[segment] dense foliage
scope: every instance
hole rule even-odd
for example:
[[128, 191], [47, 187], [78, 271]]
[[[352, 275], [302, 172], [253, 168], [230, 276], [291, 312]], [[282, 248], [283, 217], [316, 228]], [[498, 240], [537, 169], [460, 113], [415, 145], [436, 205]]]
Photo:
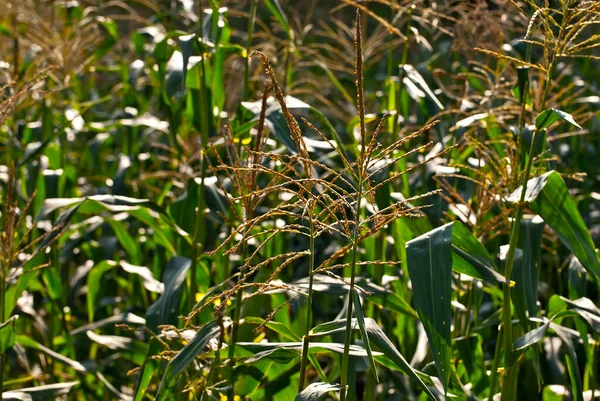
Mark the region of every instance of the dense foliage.
[[600, 397], [600, 260], [595, 246], [600, 240], [600, 96], [600, 2], [580, 0], [377, 0], [303, 1], [281, 0], [86, 0], [68, 1], [3, 0], [0, 26], [0, 392], [4, 400], [320, 400], [592, 400]]

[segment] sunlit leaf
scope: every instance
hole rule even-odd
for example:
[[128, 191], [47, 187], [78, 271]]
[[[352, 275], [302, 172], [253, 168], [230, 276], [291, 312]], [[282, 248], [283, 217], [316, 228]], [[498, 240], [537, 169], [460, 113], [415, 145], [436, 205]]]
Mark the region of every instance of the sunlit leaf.
[[407, 243], [407, 250], [408, 266], [416, 308], [427, 334], [433, 357], [445, 390], [447, 389], [450, 372], [452, 311], [451, 306], [452, 256], [452, 223], [431, 231]]

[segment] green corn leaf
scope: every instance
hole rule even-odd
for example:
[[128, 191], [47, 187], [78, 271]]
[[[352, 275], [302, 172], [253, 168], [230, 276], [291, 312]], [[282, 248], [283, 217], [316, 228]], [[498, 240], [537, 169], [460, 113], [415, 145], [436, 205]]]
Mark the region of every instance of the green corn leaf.
[[[371, 294], [365, 300], [374, 304], [405, 315], [417, 318], [417, 314], [407, 301], [394, 292], [373, 283], [369, 280], [365, 279], [357, 279], [357, 285], [364, 290]], [[313, 290], [319, 292], [326, 292], [332, 295], [345, 295], [349, 289], [349, 285], [326, 275], [316, 274], [314, 277]], [[309, 278], [307, 277], [292, 283], [293, 286], [308, 289]]]
[[37, 253], [45, 249], [49, 245], [56, 240], [63, 234], [65, 229], [73, 217], [80, 207], [81, 203], [79, 203], [65, 211], [61, 213], [55, 223], [50, 232], [44, 236], [37, 246], [35, 253]]
[[406, 246], [408, 262], [408, 270], [412, 285], [412, 290], [417, 311], [423, 324], [429, 340], [429, 345], [441, 380], [446, 391], [448, 386], [450, 374], [451, 340], [451, 332], [450, 328], [452, 316], [451, 301], [452, 259], [452, 224], [447, 224], [408, 242]]
[[286, 33], [289, 40], [293, 40], [293, 34], [286, 15], [285, 14], [279, 0], [265, 0], [264, 2], [268, 9], [278, 22]]
[[14, 345], [16, 336], [16, 322], [18, 319], [18, 315], [13, 315], [9, 319], [0, 325], [0, 353], [5, 353]]
[[529, 83], [529, 66], [517, 66], [517, 73], [518, 79], [516, 85], [512, 89], [512, 93], [513, 95], [519, 103], [523, 103], [525, 101], [527, 105], [531, 104], [531, 100], [528, 91], [527, 91]]
[[[529, 318], [528, 318], [526, 298], [526, 285], [525, 270], [523, 266], [523, 253], [522, 249], [518, 248], [515, 251], [513, 263], [513, 269], [511, 278], [514, 284], [514, 288], [511, 292], [511, 299], [518, 317], [521, 325], [525, 331], [527, 331]], [[509, 245], [504, 245], [500, 247], [499, 259], [503, 269], [505, 269], [507, 256], [509, 249]]]
[[151, 382], [155, 372], [158, 368], [158, 360], [150, 358], [160, 353], [159, 352], [164, 348], [157, 338], [151, 338], [146, 359], [141, 368], [140, 373], [140, 378], [137, 384], [136, 391], [134, 397], [134, 401], [142, 401], [147, 389]]
[[365, 320], [359, 296], [355, 288], [352, 288], [351, 293], [352, 300], [357, 318], [357, 321], [366, 352], [367, 352], [370, 366], [373, 373], [377, 382], [379, 381], [377, 370], [374, 359], [372, 353], [368, 334], [367, 334], [365, 326]]
[[146, 315], [147, 327], [156, 333], [159, 325], [170, 324], [176, 324], [181, 297], [187, 273], [192, 264], [191, 260], [188, 258], [177, 256], [171, 259], [167, 264], [163, 279], [164, 285], [164, 291], [160, 298], [153, 304], [149, 307]]
[[517, 351], [526, 349], [530, 346], [539, 342], [544, 338], [547, 333], [550, 326], [551, 321], [547, 320], [544, 324], [528, 332], [524, 335], [516, 340], [513, 344], [513, 350]]
[[166, 399], [168, 395], [168, 391], [175, 384], [178, 377], [196, 357], [199, 353], [203, 351], [211, 339], [217, 336], [221, 330], [217, 321], [213, 321], [203, 326], [196, 334], [192, 340], [180, 351], [176, 355], [168, 364], [160, 384], [156, 397], [156, 401], [162, 401]]
[[455, 272], [465, 274], [472, 277], [489, 281], [502, 283], [506, 281], [505, 277], [495, 270], [495, 265], [491, 256], [482, 244], [473, 235], [463, 223], [456, 221], [448, 224], [451, 228], [452, 242], [452, 268]]
[[553, 331], [561, 338], [566, 351], [566, 356], [567, 368], [571, 381], [572, 392], [574, 401], [583, 401], [583, 388], [582, 377], [579, 366], [577, 355], [575, 350], [575, 346], [571, 338], [571, 335], [567, 329], [557, 324], [551, 323], [550, 326]]
[[79, 382], [68, 382], [43, 385], [32, 387], [23, 388], [16, 390], [2, 393], [2, 399], [5, 400], [41, 401], [53, 400], [61, 396], [67, 396], [73, 388], [79, 384]]
[[[595, 247], [590, 234], [561, 176], [554, 170], [540, 176], [530, 179], [527, 184], [525, 200], [533, 211], [541, 216], [545, 223], [554, 230], [564, 245], [579, 259], [586, 270], [599, 281], [600, 279], [600, 264], [595, 251]], [[509, 196], [508, 201], [517, 203], [520, 199], [522, 187]]]
[[272, 348], [272, 350], [260, 352], [255, 356], [260, 358], [254, 361], [251, 366], [244, 364], [236, 367], [235, 370], [234, 377], [236, 377], [235, 388], [235, 394], [239, 396], [250, 396], [258, 390], [261, 384], [267, 375], [269, 371], [274, 370], [277, 365], [275, 360], [268, 358], [261, 357], [259, 354], [282, 352], [294, 352], [287, 349], [281, 349], [278, 351]]
[[320, 382], [312, 383], [309, 385], [295, 397], [294, 401], [317, 401], [322, 399], [328, 392], [335, 391], [345, 391], [344, 387], [340, 385]]
[[94, 321], [95, 308], [97, 304], [98, 296], [100, 295], [102, 287], [102, 277], [107, 272], [118, 266], [116, 262], [109, 260], [103, 260], [103, 261], [94, 266], [90, 272], [88, 273], [87, 282], [88, 291], [87, 298], [88, 318], [90, 323]]
[[[365, 330], [370, 340], [371, 344], [375, 345], [387, 360], [379, 358], [374, 352], [375, 360], [387, 366], [392, 366], [408, 375], [412, 379], [416, 381], [427, 394], [435, 400], [440, 400], [434, 393], [423, 381], [419, 375], [406, 360], [379, 326], [376, 321], [370, 318], [365, 318]], [[318, 325], [310, 331], [310, 337], [315, 338], [336, 333], [345, 331], [346, 319], [339, 319]], [[359, 330], [357, 319], [352, 319], [352, 330]], [[310, 346], [321, 346], [324, 344], [311, 342]]]
[[562, 111], [557, 109], [551, 108], [553, 109], [547, 109], [541, 112], [536, 118], [535, 123], [536, 129], [538, 132], [548, 127], [554, 123], [560, 120], [566, 121], [570, 124], [582, 130], [582, 128], [574, 119], [571, 114]]
[[522, 269], [523, 269], [522, 276], [523, 281], [521, 285], [517, 282], [517, 286], [523, 287], [528, 317], [535, 317], [537, 313], [537, 295], [542, 253], [542, 236], [545, 225], [543, 219], [539, 216], [524, 216], [520, 225], [520, 232], [518, 246], [523, 252]]
[[65, 356], [48, 348], [25, 335], [17, 335], [15, 342], [24, 347], [31, 348], [42, 352], [56, 361], [68, 367], [73, 369], [79, 373], [84, 374], [88, 371], [84, 365], [79, 362]]
[[430, 88], [427, 82], [419, 72], [412, 65], [408, 64], [398, 66], [403, 70], [406, 75], [402, 82], [409, 88], [414, 87], [417, 91], [421, 91], [429, 97], [435, 104], [439, 110], [444, 110], [445, 108]]
[[585, 269], [579, 260], [573, 255], [568, 266], [568, 278], [569, 298], [574, 299], [582, 297], [586, 295], [587, 275]]

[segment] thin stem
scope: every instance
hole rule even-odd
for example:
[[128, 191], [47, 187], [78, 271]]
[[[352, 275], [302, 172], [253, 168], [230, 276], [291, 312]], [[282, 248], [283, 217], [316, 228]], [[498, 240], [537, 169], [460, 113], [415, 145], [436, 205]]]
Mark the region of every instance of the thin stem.
[[[354, 290], [355, 280], [355, 274], [358, 250], [358, 244], [360, 217], [360, 204], [362, 200], [363, 188], [363, 182], [361, 179], [359, 189], [355, 211], [355, 227], [353, 236], [352, 259], [350, 267], [351, 271], [350, 288], [348, 294], [348, 305], [347, 309], [345, 333], [344, 350], [342, 364], [341, 382], [342, 386], [347, 386], [349, 381], [348, 375], [349, 361], [349, 351], [352, 334], [352, 318], [353, 308], [352, 295]], [[346, 389], [341, 391], [340, 401], [346, 401]]]
[[[399, 125], [401, 109], [402, 81], [404, 77], [404, 68], [399, 68], [398, 82], [396, 90], [396, 113], [394, 117], [393, 132], [392, 138], [398, 138]], [[408, 53], [410, 45], [411, 30], [412, 24], [414, 5], [409, 7], [408, 16], [408, 20], [406, 24], [405, 38], [401, 60], [401, 65], [404, 66], [408, 60]], [[402, 192], [407, 198], [409, 195], [410, 189], [407, 175], [402, 175]], [[406, 161], [402, 160], [398, 167], [403, 171], [406, 165]]]
[[360, 232], [360, 206], [362, 201], [365, 178], [368, 174], [365, 163], [366, 157], [367, 146], [364, 105], [363, 70], [361, 25], [360, 20], [360, 10], [357, 8], [356, 19], [356, 69], [357, 105], [360, 127], [361, 142], [360, 157], [357, 166], [357, 174], [359, 178], [358, 189], [354, 214], [355, 223], [352, 241], [351, 262], [350, 268], [351, 272], [350, 285], [348, 293], [348, 302], [346, 320], [344, 347], [342, 362], [341, 383], [344, 388], [341, 392], [340, 401], [345, 401], [347, 395], [349, 360], [349, 351], [352, 334], [353, 295], [355, 283], [356, 266], [358, 254], [358, 244]]
[[246, 50], [246, 62], [244, 76], [244, 85], [243, 100], [248, 99], [249, 95], [249, 80], [250, 58], [253, 32], [256, 14], [256, 8], [257, 0], [252, 0], [249, 18], [247, 31]]
[[[528, 180], [529, 180], [534, 157], [534, 152], [539, 135], [537, 127], [534, 131], [524, 175], [519, 202], [517, 206], [516, 214], [512, 225], [505, 270], [505, 276], [507, 280], [503, 287], [503, 317], [504, 333], [503, 340], [505, 355], [505, 359], [506, 379], [503, 384], [502, 390], [501, 401], [509, 401], [513, 399], [516, 390], [518, 365], [513, 367], [514, 361], [514, 355], [512, 351], [512, 347], [513, 343], [511, 301], [510, 296], [511, 289], [510, 278], [512, 274], [512, 270], [518, 242], [520, 225], [522, 219]], [[543, 110], [549, 92], [549, 88], [551, 84], [551, 78], [554, 70], [557, 51], [555, 51], [552, 56], [545, 82], [544, 91], [541, 99], [540, 106]], [[563, 19], [559, 34], [559, 43], [567, 21], [568, 6], [563, 7]]]
[[[228, 400], [233, 401], [235, 396], [234, 389], [234, 376], [235, 358], [234, 360], [235, 350], [239, 329], [239, 325], [241, 313], [241, 308], [243, 291], [241, 288], [237, 290], [234, 308], [234, 310], [231, 335], [228, 348], [229, 371], [229, 375], [231, 387], [228, 394]], [[247, 254], [247, 245], [245, 242], [242, 246], [241, 256], [241, 260], [243, 264], [239, 277], [242, 278], [246, 273], [246, 264], [245, 262]]]
[[[5, 294], [6, 286], [4, 262], [0, 267], [0, 324], [4, 323], [6, 319], [5, 314]], [[3, 392], [4, 386], [4, 374], [5, 354], [3, 351], [0, 355], [0, 397]]]
[[314, 224], [312, 218], [310, 218], [309, 223], [310, 236], [309, 241], [309, 278], [308, 299], [306, 309], [306, 321], [305, 334], [303, 338], [302, 358], [301, 360], [300, 377], [298, 387], [298, 393], [304, 389], [308, 357], [309, 339], [309, 335], [312, 325], [312, 301], [313, 293], [314, 271]]
[[[200, 110], [195, 111], [200, 114], [201, 120], [201, 130], [200, 134], [201, 140], [200, 144], [203, 157], [201, 158], [200, 173], [201, 182], [198, 191], [198, 195], [197, 206], [191, 257], [192, 261], [192, 267], [189, 300], [188, 298], [188, 303], [191, 310], [195, 304], [195, 299], [197, 291], [197, 258], [203, 252], [206, 233], [205, 202], [205, 183], [207, 163], [205, 159], [206, 155], [204, 148], [208, 143], [208, 133], [209, 127], [208, 122], [209, 114], [207, 110], [206, 100], [209, 98], [206, 95], [206, 81], [204, 49], [201, 60], [200, 99], [199, 106]], [[204, 33], [202, 19], [199, 27], [199, 35], [202, 45], [204, 45]], [[201, 18], [203, 14], [204, 2], [201, 0], [199, 14]]]

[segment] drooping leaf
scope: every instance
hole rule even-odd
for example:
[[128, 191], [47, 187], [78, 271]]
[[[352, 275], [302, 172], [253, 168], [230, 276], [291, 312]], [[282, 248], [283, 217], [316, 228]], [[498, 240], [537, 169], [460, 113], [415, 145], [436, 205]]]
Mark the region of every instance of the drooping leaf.
[[318, 383], [312, 383], [303, 390], [295, 397], [295, 401], [317, 401], [322, 399], [328, 392], [333, 391], [345, 391], [344, 386], [330, 383], [316, 382]]
[[560, 120], [566, 121], [570, 124], [582, 130], [582, 128], [574, 119], [571, 114], [565, 112], [557, 109], [551, 108], [552, 109], [547, 109], [538, 114], [535, 121], [536, 129], [538, 132], [548, 127], [554, 123]]
[[54, 225], [51, 230], [47, 233], [39, 243], [36, 249], [36, 253], [41, 251], [58, 238], [64, 231], [67, 225], [71, 220], [79, 208], [81, 204], [77, 204], [60, 214]]
[[412, 285], [412, 290], [417, 311], [427, 334], [431, 351], [437, 367], [439, 376], [447, 392], [450, 374], [451, 340], [451, 321], [452, 317], [451, 300], [452, 262], [452, 223], [435, 229], [407, 243], [408, 270]]
[[368, 334], [365, 327], [365, 321], [361, 303], [360, 298], [355, 288], [352, 288], [351, 293], [352, 300], [357, 318], [357, 321], [365, 349], [368, 355], [369, 364], [377, 382], [379, 381], [377, 370], [374, 359], [372, 353]]
[[[595, 247], [590, 234], [561, 176], [556, 171], [551, 171], [528, 181], [525, 195], [525, 200], [533, 211], [542, 217], [545, 223], [554, 230], [562, 242], [581, 262], [587, 271], [598, 280], [600, 280], [600, 264], [595, 251]], [[522, 187], [509, 196], [508, 200], [512, 202], [518, 202], [521, 196]]]
[[33, 340], [27, 336], [21, 335], [17, 335], [16, 339], [16, 343], [29, 348], [35, 349], [42, 352], [52, 358], [56, 361], [75, 370], [76, 372], [81, 373], [86, 373], [87, 371], [86, 367], [79, 362], [58, 353]]
[[70, 335], [73, 336], [83, 333], [89, 330], [95, 330], [107, 326], [113, 326], [122, 323], [130, 325], [143, 325], [146, 323], [145, 319], [134, 314], [124, 312], [119, 314], [94, 322], [78, 327], [70, 332]]
[[[376, 321], [370, 318], [365, 318], [365, 330], [371, 342], [395, 368], [403, 372], [418, 383], [427, 394], [435, 400], [440, 400], [423, 381], [419, 375], [406, 360], [379, 326]], [[310, 331], [310, 338], [316, 338], [335, 333], [345, 331], [346, 323], [346, 319], [339, 319], [318, 325]], [[353, 318], [351, 328], [354, 330], [359, 330], [358, 322]], [[322, 343], [317, 343], [311, 342], [310, 345], [312, 347], [317, 345], [322, 346]], [[385, 362], [378, 358], [374, 352], [375, 360], [381, 363]]]
[[528, 332], [521, 337], [516, 340], [513, 345], [513, 350], [517, 351], [525, 349], [528, 347], [541, 341], [546, 335], [550, 326], [551, 321], [547, 320], [540, 326]]
[[582, 297], [586, 295], [587, 275], [585, 269], [579, 260], [576, 256], [572, 256], [568, 266], [568, 278], [569, 298], [574, 299]]
[[553, 331], [561, 338], [566, 351], [566, 355], [567, 369], [570, 377], [573, 397], [575, 401], [584, 401], [583, 394], [583, 388], [582, 377], [579, 366], [577, 355], [575, 350], [575, 346], [571, 338], [571, 335], [567, 329], [555, 323], [551, 323], [550, 326]]
[[419, 72], [412, 65], [408, 64], [400, 65], [400, 66], [404, 71], [406, 75], [403, 81], [407, 85], [406, 79], [411, 84], [415, 86], [422, 91], [435, 103], [439, 110], [444, 110], [445, 108], [430, 88], [427, 82]]
[[[407, 301], [406, 301], [393, 291], [378, 285], [367, 279], [357, 279], [357, 285], [364, 290], [371, 294], [365, 300], [381, 307], [413, 317], [417, 317], [417, 314]], [[349, 285], [331, 277], [321, 274], [315, 274], [313, 281], [313, 290], [319, 292], [327, 292], [333, 295], [343, 295], [347, 293], [349, 289]], [[292, 283], [293, 286], [308, 289], [309, 279], [310, 278], [306, 277]]]
[[0, 324], [0, 353], [5, 353], [14, 345], [16, 336], [16, 322], [19, 316], [17, 315], [13, 315], [5, 322]]
[[495, 265], [491, 256], [480, 241], [475, 238], [465, 225], [460, 222], [456, 221], [451, 223], [452, 237], [452, 268], [455, 272], [465, 274], [472, 277], [489, 281], [502, 283], [506, 281], [505, 277], [495, 270]]
[[105, 273], [117, 266], [116, 262], [109, 260], [104, 260], [94, 266], [88, 274], [87, 283], [88, 291], [87, 298], [88, 318], [90, 323], [94, 321], [95, 308], [97, 304], [97, 300], [102, 288], [102, 278]]
[[80, 383], [78, 382], [64, 382], [66, 383], [61, 383], [42, 385], [31, 387], [22, 388], [17, 390], [2, 393], [2, 399], [5, 400], [12, 400], [10, 399], [28, 401], [44, 401], [53, 400], [59, 397], [69, 394], [72, 389]]
[[175, 256], [168, 262], [165, 270], [163, 279], [164, 287], [164, 292], [156, 302], [149, 307], [146, 315], [147, 327], [156, 333], [159, 325], [170, 324], [175, 324], [179, 313], [179, 307], [182, 293], [187, 273], [192, 264], [191, 260], [185, 257]]
[[290, 26], [288, 20], [287, 16], [286, 16], [279, 0], [265, 0], [265, 4], [271, 13], [275, 18], [285, 32], [289, 40], [293, 40], [293, 34]]
[[174, 385], [178, 377], [196, 357], [206, 347], [210, 340], [217, 336], [220, 332], [220, 328], [217, 321], [213, 321], [206, 324], [201, 328], [190, 342], [180, 351], [174, 357], [167, 366], [156, 395], [156, 400], [161, 401], [167, 399], [168, 391]]

